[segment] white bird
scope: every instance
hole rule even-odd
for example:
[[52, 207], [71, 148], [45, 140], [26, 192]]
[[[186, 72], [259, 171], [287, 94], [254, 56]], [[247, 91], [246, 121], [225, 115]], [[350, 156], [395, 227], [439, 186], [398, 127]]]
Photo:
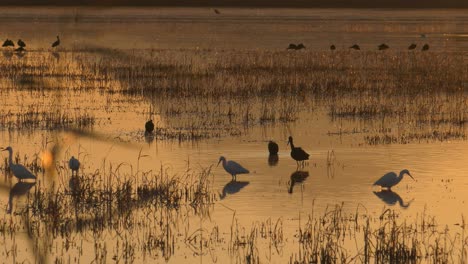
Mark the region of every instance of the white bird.
[[80, 165], [80, 163], [78, 159], [77, 159], [73, 156], [72, 156], [69, 161], [69, 167], [72, 171], [72, 177], [75, 171], [77, 175]]
[[391, 186], [392, 187], [396, 185], [402, 180], [404, 175], [407, 174], [414, 180], [414, 179], [410, 173], [407, 169], [405, 169], [400, 172], [399, 176], [394, 172], [390, 172], [386, 174], [383, 176], [372, 185], [376, 186], [375, 185], [381, 186], [381, 188], [386, 188], [389, 190], [391, 190]]
[[219, 161], [217, 167], [222, 161], [223, 168], [230, 174], [231, 174], [233, 182], [234, 181], [236, 181], [236, 175], [239, 174], [248, 174], [249, 172], [250, 171], [246, 169], [236, 162], [231, 160], [232, 161], [226, 161], [226, 158], [223, 156], [222, 155], [219, 159]]
[[20, 164], [17, 164], [13, 163], [13, 157], [12, 159], [13, 153], [12, 155], [13, 151], [11, 146], [9, 146], [5, 148], [4, 147], [3, 151], [8, 151], [9, 153], [9, 165], [10, 169], [15, 177], [16, 177], [21, 181], [25, 180], [26, 179], [36, 179], [36, 176], [31, 173], [27, 168]]

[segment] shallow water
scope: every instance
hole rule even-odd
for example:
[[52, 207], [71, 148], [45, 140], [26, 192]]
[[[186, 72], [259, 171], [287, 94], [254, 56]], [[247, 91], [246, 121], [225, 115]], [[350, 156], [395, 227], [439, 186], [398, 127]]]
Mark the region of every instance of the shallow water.
[[417, 43], [421, 48], [424, 43], [430, 43], [434, 50], [466, 50], [468, 46], [466, 30], [467, 26], [467, 17], [466, 10], [404, 10], [316, 9], [222, 9], [220, 15], [216, 15], [211, 8], [154, 8], [136, 9], [45, 8], [39, 9], [29, 8], [2, 8], [0, 29], [4, 36], [14, 40], [21, 38], [27, 42], [29, 49], [45, 49], [54, 41], [57, 34], [62, 35], [62, 43], [67, 43], [65, 47], [83, 48], [98, 47], [133, 49], [146, 49], [150, 48], [163, 49], [193, 48], [230, 49], [285, 49], [289, 43], [304, 43], [310, 50], [327, 50], [331, 44], [344, 49], [356, 43], [360, 44], [363, 50], [375, 50], [379, 44], [386, 43], [392, 48], [405, 50], [412, 43]]
[[[93, 131], [100, 134], [100, 138], [77, 137], [65, 132], [43, 130], [23, 131], [13, 128], [0, 128], [0, 146], [9, 145], [30, 159], [52, 143], [59, 142], [62, 147], [56, 159], [58, 166], [66, 167], [69, 156], [76, 155], [83, 164], [81, 172], [89, 174], [110, 164], [123, 164], [122, 171], [138, 170], [143, 171], [166, 169], [172, 174], [182, 175], [188, 168], [195, 170], [212, 166], [212, 190], [221, 197], [214, 203], [209, 219], [189, 213], [183, 216], [194, 220], [189, 229], [192, 233], [199, 226], [219, 225], [223, 234], [228, 234], [234, 214], [238, 222], [246, 226], [269, 219], [283, 219], [286, 234], [291, 237], [295, 236], [302, 216], [312, 212], [319, 214], [344, 202], [344, 212], [351, 214], [357, 212], [378, 217], [387, 207], [396, 210], [402, 218], [411, 221], [425, 214], [434, 216], [440, 226], [455, 227], [468, 210], [468, 169], [466, 161], [468, 141], [458, 140], [413, 142], [409, 144], [368, 145], [362, 137], [381, 127], [373, 122], [350, 120], [333, 120], [327, 113], [325, 104], [304, 98], [296, 121], [287, 123], [239, 125], [239, 133], [232, 137], [223, 136], [193, 141], [161, 140], [157, 139], [149, 143], [145, 141], [142, 124], [147, 120], [150, 107], [159, 109], [153, 119], [162, 127], [169, 127], [183, 121], [162, 111], [162, 101], [107, 93], [97, 89], [85, 90], [40, 91], [16, 90], [18, 83], [2, 79], [1, 84], [3, 97], [0, 101], [2, 113], [15, 112], [34, 104], [40, 104], [42, 109], [66, 109], [72, 113], [91, 113], [97, 119]], [[61, 61], [68, 59], [68, 51], [77, 53], [103, 47], [129, 50], [156, 49], [194, 49], [235, 50], [282, 50], [291, 42], [303, 42], [311, 50], [327, 50], [330, 43], [335, 43], [339, 49], [358, 42], [365, 49], [372, 49], [383, 41], [393, 48], [405, 50], [409, 43], [431, 43], [431, 51], [439, 52], [466, 51], [468, 46], [465, 29], [468, 23], [466, 12], [454, 10], [408, 11], [364, 10], [331, 10], [221, 9], [221, 15], [215, 15], [211, 9], [114, 9], [106, 10], [84, 9], [21, 9], [7, 8], [0, 16], [0, 31], [12, 39], [21, 38], [27, 41], [29, 50], [43, 50], [59, 33], [62, 39]], [[371, 184], [388, 171], [398, 172], [405, 168], [410, 170], [416, 181], [406, 176], [390, 193], [381, 193]], [[229, 175], [217, 163], [220, 156], [237, 161], [250, 170], [251, 174], [238, 176], [239, 184], [233, 184]], [[292, 134], [295, 144], [311, 154], [309, 163], [297, 173], [297, 165], [289, 155], [287, 139]], [[179, 251], [169, 260], [177, 262], [200, 257], [200, 261], [214, 261], [213, 257], [193, 255], [182, 243], [177, 245]], [[277, 165], [268, 164], [267, 140], [274, 140], [281, 146]], [[44, 85], [50, 87], [73, 87], [81, 82], [52, 76]], [[236, 258], [223, 249], [218, 254], [219, 259], [230, 258], [236, 263]], [[12, 208], [18, 211], [27, 204], [22, 196]], [[292, 246], [277, 258], [288, 261]], [[5, 191], [0, 204], [8, 209], [8, 195]], [[5, 185], [13, 186], [17, 180], [5, 176]], [[90, 235], [85, 233], [85, 247], [92, 247]], [[113, 235], [111, 230], [105, 240], [111, 245]], [[31, 52], [30, 59], [44, 54]], [[356, 133], [337, 133], [357, 129]], [[45, 175], [41, 181], [46, 182], [51, 175]], [[62, 185], [68, 180], [58, 178]], [[82, 256], [81, 261], [93, 260]], [[136, 260], [143, 261], [139, 254]], [[71, 68], [78, 62], [72, 61]]]

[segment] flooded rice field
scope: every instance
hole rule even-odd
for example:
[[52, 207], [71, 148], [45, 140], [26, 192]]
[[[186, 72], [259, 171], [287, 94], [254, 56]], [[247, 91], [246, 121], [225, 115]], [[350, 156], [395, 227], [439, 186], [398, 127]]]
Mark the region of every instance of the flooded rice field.
[[[455, 10], [405, 11], [368, 10], [220, 9], [217, 13], [210, 9], [26, 9], [4, 8], [0, 16], [1, 39], [25, 40], [27, 51], [15, 51], [13, 47], [3, 47], [0, 56], [0, 122], [1, 170], [0, 220], [1, 254], [6, 262], [73, 263], [142, 262], [199, 263], [463, 263], [467, 261], [468, 237], [465, 219], [468, 211], [468, 153], [467, 130], [468, 112], [467, 13]], [[407, 175], [389, 191], [372, 185], [387, 172], [399, 172], [406, 168], [414, 179]], [[304, 165], [298, 165], [291, 155], [290, 138], [310, 155]], [[238, 174], [235, 182], [229, 173], [235, 166], [219, 163], [221, 155], [249, 170], [249, 174]], [[37, 179], [18, 180], [18, 164], [24, 165]], [[279, 145], [278, 155], [269, 155], [267, 143], [272, 140]], [[77, 172], [68, 167], [72, 155], [81, 162]], [[289, 43], [303, 43], [307, 49], [287, 50]], [[145, 133], [145, 122], [153, 120], [154, 131]], [[381, 51], [376, 47], [384, 42], [391, 48]], [[54, 48], [49, 46], [60, 36], [60, 45]], [[360, 44], [360, 50], [349, 49], [352, 44]], [[424, 44], [429, 44], [429, 50], [421, 51]], [[407, 50], [413, 42], [417, 49]]]

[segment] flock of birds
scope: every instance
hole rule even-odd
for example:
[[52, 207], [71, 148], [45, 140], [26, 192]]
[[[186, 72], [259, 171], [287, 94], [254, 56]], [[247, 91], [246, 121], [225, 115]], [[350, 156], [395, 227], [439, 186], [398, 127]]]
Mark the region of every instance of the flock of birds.
[[[8, 151], [9, 155], [8, 160], [9, 167], [14, 176], [21, 182], [28, 180], [36, 180], [36, 176], [23, 165], [13, 162], [13, 150], [11, 146], [4, 148], [0, 148], [3, 151]], [[400, 182], [407, 173], [414, 181], [414, 179], [408, 170], [404, 168], [398, 176], [395, 172], [390, 172], [384, 175], [373, 184], [389, 190]], [[230, 160], [228, 161], [223, 155], [219, 159], [217, 166], [221, 163], [225, 171], [230, 174], [232, 178], [232, 182], [237, 182], [237, 175], [250, 173], [248, 169], [245, 168], [237, 162]], [[291, 150], [290, 157], [296, 161], [298, 167], [305, 167], [305, 161], [309, 160], [309, 154], [300, 147], [296, 147], [291, 136], [288, 139], [288, 145], [290, 145]], [[70, 159], [68, 164], [73, 176], [77, 176], [81, 165], [79, 160], [72, 156]], [[277, 156], [279, 151], [279, 147], [277, 143], [269, 140], [268, 149], [270, 156]], [[145, 133], [153, 133], [155, 127], [153, 122], [150, 120], [145, 123]]]
[[[287, 48], [287, 50], [297, 50], [306, 49], [306, 48], [303, 43], [297, 44], [291, 43]], [[390, 48], [387, 44], [383, 43], [377, 47], [379, 51], [380, 50], [386, 50]], [[360, 46], [357, 44], [355, 44], [351, 46], [348, 49], [361, 50]], [[413, 43], [409, 46], [408, 45], [408, 50], [415, 50], [417, 47], [417, 45]], [[426, 51], [429, 50], [429, 45], [425, 43], [421, 49], [422, 51]], [[333, 43], [330, 47], [330, 50], [336, 50], [336, 47]]]
[[[17, 48], [13, 51], [22, 52], [26, 51], [25, 46], [26, 48], [26, 43], [21, 39], [20, 38], [17, 42], [18, 48]], [[2, 46], [3, 47], [15, 47], [15, 45], [13, 41], [7, 38], [4, 42]], [[51, 47], [54, 48], [60, 45], [60, 39], [58, 35], [57, 36], [57, 40], [52, 43]]]
[[[373, 184], [375, 186], [380, 186], [381, 188], [385, 188], [389, 190], [400, 182], [406, 174], [410, 176], [414, 181], [414, 179], [408, 170], [404, 168], [398, 176], [395, 172], [390, 172], [384, 175]], [[221, 156], [219, 159], [218, 166], [222, 161], [222, 165], [226, 172], [228, 172], [232, 177], [232, 181], [237, 181], [237, 174], [248, 174], [249, 170], [245, 168], [237, 162], [231, 160], [227, 161], [225, 157]], [[299, 167], [304, 167], [306, 160], [309, 160], [309, 154], [300, 147], [296, 147], [293, 142], [293, 138], [290, 136], [288, 139], [288, 144], [291, 148], [290, 156], [294, 159]], [[278, 155], [279, 147], [277, 143], [273, 141], [269, 141], [268, 148], [270, 156]]]

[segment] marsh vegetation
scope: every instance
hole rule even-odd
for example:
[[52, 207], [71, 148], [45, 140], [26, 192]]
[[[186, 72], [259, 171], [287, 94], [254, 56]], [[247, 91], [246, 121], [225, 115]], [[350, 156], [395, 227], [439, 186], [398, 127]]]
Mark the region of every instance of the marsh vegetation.
[[[66, 46], [66, 36], [58, 51], [31, 48], [19, 57], [9, 50], [0, 55], [0, 144], [15, 144], [15, 160], [37, 175], [37, 182], [16, 182], [5, 159], [1, 166], [5, 211], [0, 219], [0, 234], [4, 245], [2, 253], [8, 261], [45, 263], [178, 261], [224, 262], [229, 259], [237, 263], [363, 263], [465, 262], [467, 258], [468, 240], [463, 208], [467, 201], [461, 186], [465, 183], [463, 161], [468, 105], [466, 51], [436, 49], [425, 52], [394, 48], [382, 51], [363, 48], [360, 52], [339, 47], [335, 50], [312, 48], [288, 52], [285, 48], [170, 48], [118, 49], [95, 45]], [[401, 186], [400, 192], [372, 192], [363, 186], [390, 166], [405, 166], [409, 164], [420, 182]], [[246, 162], [253, 175], [234, 186], [214, 163], [224, 152]], [[310, 163], [300, 172], [286, 150], [286, 138], [292, 134], [311, 155]], [[72, 175], [65, 163], [73, 153], [84, 165], [77, 175]], [[279, 154], [267, 162], [266, 142], [272, 138], [279, 142]], [[156, 124], [151, 135], [144, 134], [144, 123], [150, 119]], [[366, 32], [366, 26], [346, 27], [347, 32]], [[441, 147], [443, 151], [421, 155], [432, 146]], [[447, 217], [441, 207], [456, 208]], [[389, 26], [386, 32], [399, 32], [399, 26]], [[417, 149], [405, 152], [402, 144]], [[379, 205], [367, 203], [371, 196]], [[438, 209], [441, 220], [431, 214]], [[412, 192], [417, 199], [407, 200]]]

